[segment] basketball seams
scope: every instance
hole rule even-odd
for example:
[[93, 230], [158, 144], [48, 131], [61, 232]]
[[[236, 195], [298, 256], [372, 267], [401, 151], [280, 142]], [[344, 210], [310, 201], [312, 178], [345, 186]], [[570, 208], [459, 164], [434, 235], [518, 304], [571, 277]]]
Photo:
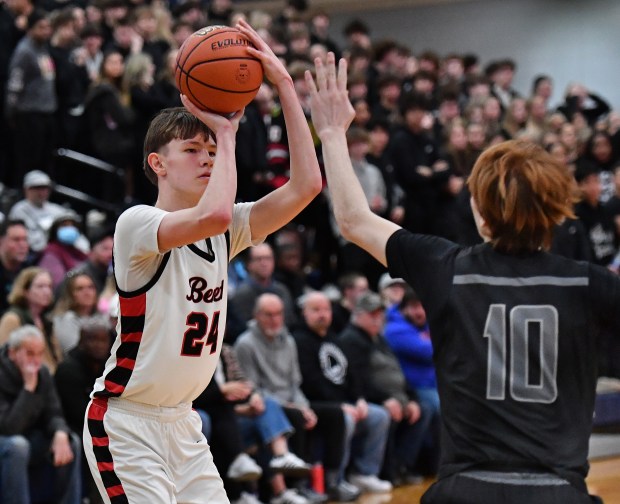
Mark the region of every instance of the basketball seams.
[[244, 57], [232, 56], [228, 57], [213, 59], [206, 61], [200, 61], [194, 64], [190, 67], [186, 69], [182, 67], [177, 64], [177, 67], [180, 73], [187, 75], [189, 75], [193, 69], [201, 65], [225, 61], [239, 60], [244, 61], [249, 61], [258, 62], [260, 65], [260, 61], [256, 58], [248, 57]]
[[187, 73], [193, 69], [197, 66], [204, 64], [219, 62], [224, 61], [229, 61], [233, 60], [246, 61], [258, 62], [260, 65], [260, 60], [249, 56], [248, 57], [236, 56], [231, 56], [229, 57], [223, 57], [215, 59], [210, 59], [206, 61], [200, 61], [194, 64], [187, 70], [182, 69], [180, 70]]
[[[244, 47], [255, 47], [239, 30], [227, 27], [210, 30], [205, 34], [199, 34], [204, 28], [194, 33], [182, 45], [176, 60], [176, 83], [181, 93], [187, 95], [190, 100], [202, 109], [208, 109], [220, 113], [228, 113], [233, 106], [237, 110], [248, 104], [256, 95], [263, 81], [264, 73], [260, 59], [246, 54]], [[216, 64], [210, 67], [204, 66], [210, 63]]]
[[187, 69], [180, 68], [180, 75], [185, 76], [185, 85], [189, 90], [189, 83], [190, 79], [195, 82], [215, 90], [238, 94], [243, 94], [257, 91], [260, 87], [260, 85], [246, 90], [239, 90], [217, 87], [201, 80], [190, 74], [192, 70], [202, 65], [207, 65], [211, 63], [215, 63], [224, 61], [247, 60], [261, 62], [254, 58], [247, 58], [231, 57], [229, 58], [222, 58], [215, 60], [203, 61], [195, 64]]
[[201, 81], [193, 77], [188, 76], [188, 84], [187, 82], [188, 89], [191, 89], [189, 85], [190, 78], [192, 82], [199, 84], [204, 87], [208, 87], [208, 88], [226, 93], [242, 95], [245, 94], [253, 93], [257, 92], [260, 86], [250, 89], [241, 91], [239, 90], [232, 90], [215, 86]]
[[[176, 60], [176, 65], [177, 69], [184, 73], [183, 69], [187, 61], [194, 51], [206, 41], [216, 35], [228, 33], [235, 33], [240, 34], [239, 30], [230, 28], [224, 28], [222, 29], [217, 29], [204, 36], [196, 35], [197, 31], [189, 37], [182, 45]], [[202, 37], [191, 49], [184, 48], [186, 42], [190, 41], [194, 37]], [[177, 85], [180, 91], [181, 87], [180, 77]], [[184, 57], [183, 61], [180, 60]], [[185, 55], [186, 51], [188, 55]]]
[[[240, 32], [235, 29], [218, 29], [211, 32], [211, 33], [205, 36], [200, 36], [201, 38], [189, 51], [185, 59], [180, 66], [183, 68], [185, 64], [193, 52], [206, 41], [212, 37], [218, 35], [228, 33], [235, 33], [239, 34]], [[200, 37], [194, 33], [188, 39], [189, 41], [191, 37]], [[179, 62], [180, 58], [177, 58], [177, 66], [179, 66]]]

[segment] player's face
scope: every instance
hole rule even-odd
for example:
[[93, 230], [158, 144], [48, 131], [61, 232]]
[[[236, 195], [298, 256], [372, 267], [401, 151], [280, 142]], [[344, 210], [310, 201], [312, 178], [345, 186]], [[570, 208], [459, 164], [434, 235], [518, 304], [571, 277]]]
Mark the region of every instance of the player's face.
[[217, 148], [213, 139], [204, 137], [201, 133], [192, 138], [172, 140], [168, 145], [159, 155], [166, 172], [165, 177], [172, 186], [182, 192], [198, 192], [202, 194], [209, 182], [213, 168]]

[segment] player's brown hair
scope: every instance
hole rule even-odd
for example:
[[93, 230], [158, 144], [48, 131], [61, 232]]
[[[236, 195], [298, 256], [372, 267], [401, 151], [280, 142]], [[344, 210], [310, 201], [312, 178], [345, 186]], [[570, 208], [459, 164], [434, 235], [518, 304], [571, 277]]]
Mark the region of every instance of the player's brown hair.
[[574, 218], [573, 204], [579, 199], [574, 179], [567, 169], [542, 148], [530, 142], [512, 140], [500, 143], [484, 151], [475, 164], [467, 183], [475, 203], [489, 230], [491, 242], [495, 249], [510, 253], [531, 252], [540, 248], [549, 249], [552, 240], [554, 227], [568, 217]]
[[143, 152], [143, 169], [148, 180], [156, 186], [158, 185], [157, 176], [148, 163], [148, 155], [153, 152], [157, 152], [172, 140], [179, 139], [186, 140], [194, 137], [198, 134], [202, 133], [207, 140], [211, 136], [215, 141], [215, 136], [207, 126], [183, 107], [174, 107], [164, 109], [157, 114], [151, 122], [145, 138]]

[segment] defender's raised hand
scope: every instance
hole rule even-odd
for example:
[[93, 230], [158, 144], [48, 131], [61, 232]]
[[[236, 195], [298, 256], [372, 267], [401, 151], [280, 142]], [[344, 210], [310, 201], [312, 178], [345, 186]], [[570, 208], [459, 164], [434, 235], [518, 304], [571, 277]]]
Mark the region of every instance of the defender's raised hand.
[[319, 58], [315, 58], [316, 82], [312, 77], [311, 73], [307, 70], [305, 77], [311, 93], [311, 113], [313, 125], [318, 136], [322, 139], [322, 135], [328, 135], [337, 130], [347, 130], [353, 119], [355, 113], [348, 96], [347, 85], [347, 61], [341, 58], [336, 69], [334, 53], [329, 52], [325, 65]]

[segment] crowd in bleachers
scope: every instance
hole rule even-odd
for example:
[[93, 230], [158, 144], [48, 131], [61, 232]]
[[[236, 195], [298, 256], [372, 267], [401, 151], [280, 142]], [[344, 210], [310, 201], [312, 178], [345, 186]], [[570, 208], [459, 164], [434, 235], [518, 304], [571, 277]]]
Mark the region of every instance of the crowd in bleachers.
[[[540, 73], [524, 95], [512, 87], [517, 64], [508, 58], [483, 64], [475, 54], [441, 54], [373, 36], [372, 27], [354, 18], [344, 27], [344, 44], [335, 43], [328, 13], [309, 9], [306, 1], [292, 0], [275, 16], [257, 9], [240, 13], [231, 0], [187, 1], [135, 0], [7, 0], [0, 5], [0, 137], [4, 138], [0, 159], [0, 323], [0, 383], [0, 465], [6, 464], [16, 437], [45, 434], [49, 446], [60, 432], [81, 434], [88, 395], [110, 349], [117, 309], [112, 264], [114, 221], [127, 206], [153, 203], [157, 192], [142, 173], [142, 144], [150, 119], [162, 108], [182, 105], [174, 81], [176, 54], [186, 37], [210, 23], [232, 25], [243, 16], [286, 63], [311, 127], [305, 71], [331, 50], [349, 61], [349, 95], [356, 113], [347, 137], [350, 157], [372, 210], [412, 231], [443, 236], [465, 245], [479, 242], [465, 181], [479, 154], [488, 146], [512, 138], [541, 144], [573, 173], [582, 198], [575, 208], [575, 217], [559, 226], [551, 249], [557, 253], [606, 266], [618, 273], [620, 266], [620, 115], [599, 95], [576, 81], [567, 86], [562, 103], [551, 103], [553, 76]], [[230, 264], [227, 344], [220, 370], [196, 404], [231, 501], [250, 504], [269, 499], [276, 504], [354, 500], [361, 492], [387, 492], [394, 486], [433, 474], [437, 466], [437, 420], [439, 413], [426, 319], [417, 297], [361, 249], [343, 239], [332, 216], [327, 188], [293, 223]], [[287, 134], [277, 95], [266, 83], [246, 110], [237, 134], [238, 201], [252, 201], [282, 185], [288, 178]], [[79, 440], [71, 434], [60, 444], [72, 454], [58, 463], [33, 451], [30, 471], [32, 492], [0, 479], [0, 495], [20, 495], [18, 502], [60, 502], [60, 493], [100, 502], [80, 455]], [[18, 365], [20, 350], [33, 332], [43, 334], [44, 389], [20, 391], [26, 365]], [[59, 147], [84, 153], [124, 170], [122, 183], [87, 166], [65, 171], [55, 153]], [[117, 211], [81, 208], [53, 192], [57, 181], [114, 205]], [[600, 374], [620, 376], [620, 368], [602, 351], [599, 361]], [[56, 466], [56, 475], [34, 474], [32, 465]], [[49, 409], [31, 408], [39, 391], [51, 405]], [[29, 419], [16, 432], [15, 415]], [[316, 154], [321, 162], [321, 146], [315, 138]], [[44, 441], [37, 440], [38, 450], [48, 451]], [[65, 484], [56, 490], [51, 478]]]

